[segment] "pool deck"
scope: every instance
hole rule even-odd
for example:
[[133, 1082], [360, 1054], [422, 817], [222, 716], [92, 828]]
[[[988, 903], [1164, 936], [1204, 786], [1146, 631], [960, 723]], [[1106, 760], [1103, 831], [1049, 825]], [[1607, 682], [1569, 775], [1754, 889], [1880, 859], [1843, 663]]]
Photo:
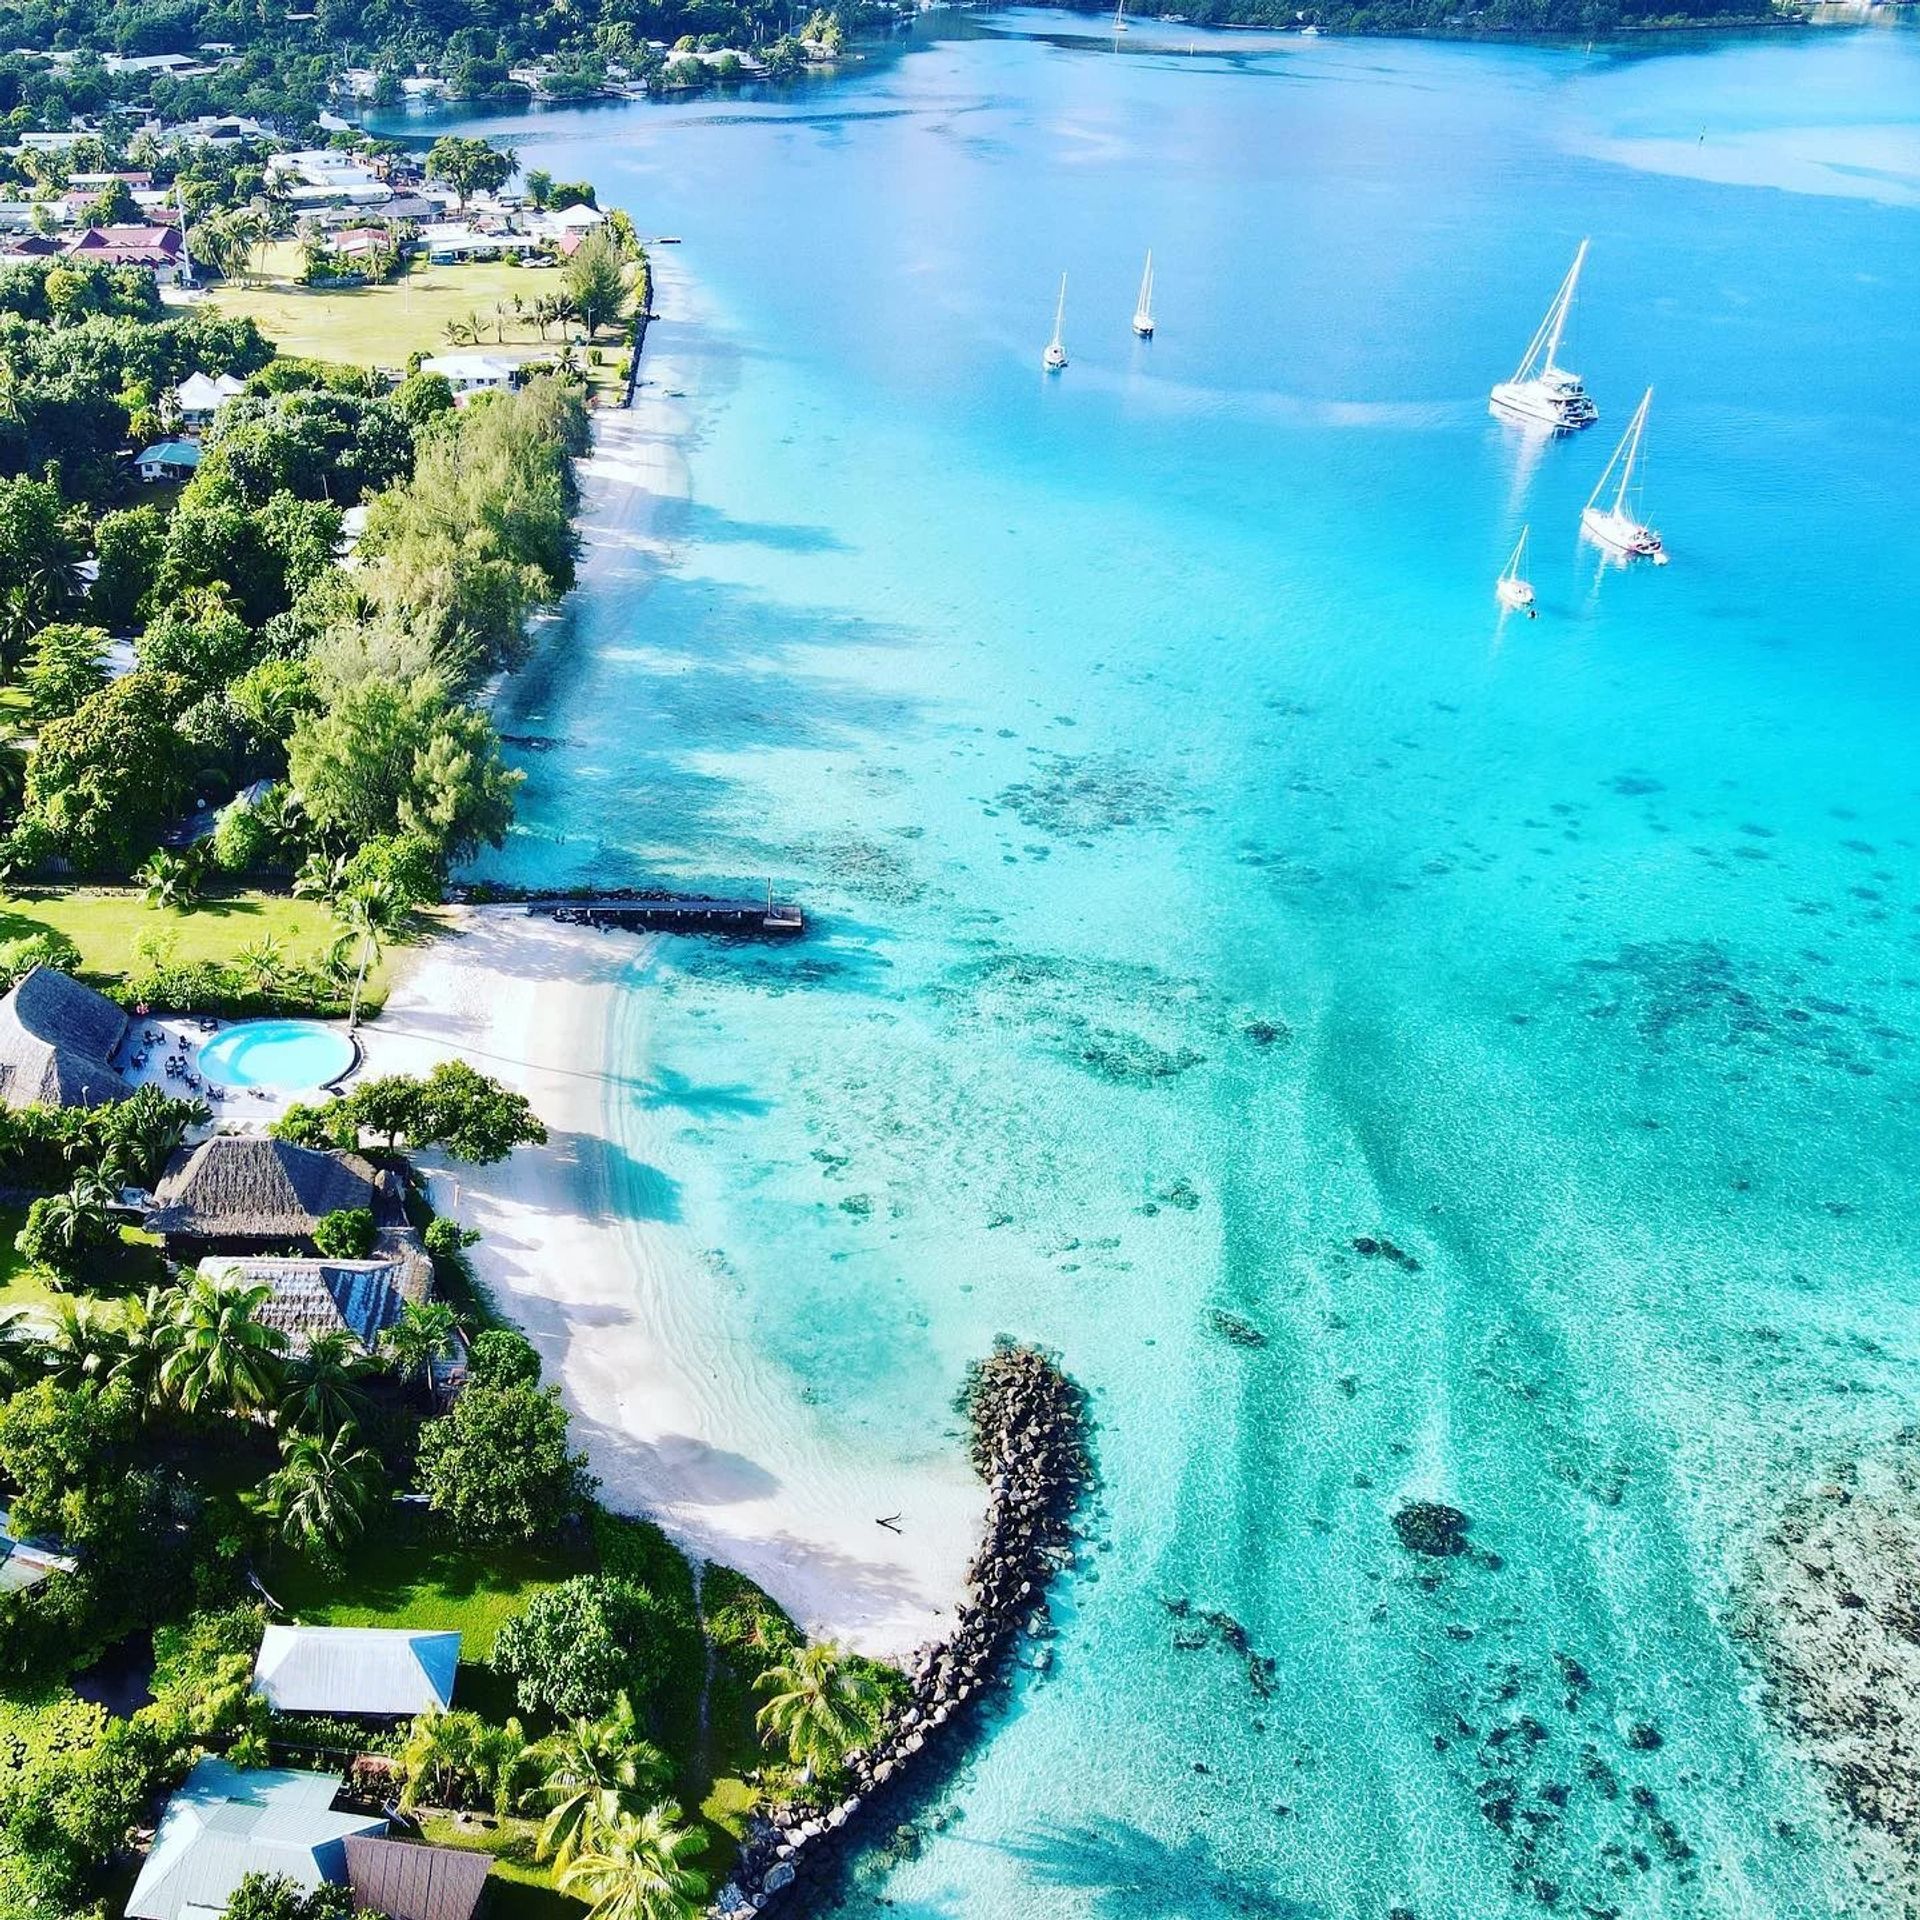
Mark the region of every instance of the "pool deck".
[[[115, 1064], [130, 1086], [153, 1085], [176, 1097], [201, 1099], [211, 1110], [215, 1125], [230, 1129], [239, 1124], [269, 1125], [295, 1103], [325, 1099], [339, 1082], [306, 1089], [265, 1089], [214, 1082], [213, 1092], [199, 1065], [199, 1048], [234, 1028], [263, 1023], [258, 1021], [229, 1021], [175, 1014], [134, 1016], [127, 1041], [123, 1043]], [[184, 1077], [166, 1072], [167, 1060], [184, 1056], [185, 1070], [199, 1085], [191, 1087]], [[359, 1071], [363, 1054], [356, 1040], [354, 1065], [340, 1079], [347, 1080]], [[346, 1035], [343, 1022], [313, 1021], [314, 1025]], [[142, 1038], [148, 1031], [164, 1037], [149, 1044]], [[146, 1055], [144, 1067], [133, 1065], [134, 1054]]]

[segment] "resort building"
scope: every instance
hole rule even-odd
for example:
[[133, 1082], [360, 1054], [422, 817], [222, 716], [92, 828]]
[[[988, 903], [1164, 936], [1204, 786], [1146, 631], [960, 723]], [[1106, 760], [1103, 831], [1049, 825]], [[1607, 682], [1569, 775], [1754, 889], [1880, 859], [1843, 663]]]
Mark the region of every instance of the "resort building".
[[172, 389], [172, 398], [183, 424], [190, 428], [204, 428], [210, 424], [227, 401], [245, 391], [245, 382], [227, 373], [210, 378], [197, 370]]
[[318, 1335], [348, 1332], [369, 1352], [407, 1304], [429, 1298], [432, 1265], [421, 1250], [396, 1245], [392, 1251], [363, 1261], [286, 1257], [208, 1258], [199, 1271], [219, 1285], [237, 1287], [266, 1286], [271, 1292], [256, 1318], [286, 1335], [292, 1352], [303, 1352]]
[[382, 1226], [404, 1226], [404, 1204], [396, 1184], [357, 1154], [310, 1149], [266, 1137], [219, 1135], [176, 1153], [157, 1185], [146, 1227], [166, 1239], [169, 1254], [182, 1260], [210, 1253], [314, 1252], [313, 1233], [321, 1218], [336, 1211], [370, 1209]]
[[201, 456], [201, 449], [195, 442], [180, 440], [170, 440], [157, 443], [142, 450], [135, 458], [135, 467], [141, 481], [149, 483], [178, 482], [190, 479], [197, 470]]
[[55, 969], [37, 965], [0, 1002], [0, 1099], [13, 1108], [39, 1103], [61, 1106], [96, 1106], [127, 1097], [131, 1088], [112, 1063], [128, 1031], [129, 1015], [103, 995]]
[[325, 1882], [348, 1883], [346, 1841], [351, 1835], [385, 1839], [389, 1825], [384, 1815], [339, 1813], [332, 1807], [340, 1785], [334, 1776], [287, 1770], [239, 1769], [215, 1756], [198, 1761], [182, 1788], [171, 1797], [125, 1909], [128, 1920], [209, 1920], [223, 1912], [241, 1880], [250, 1872], [281, 1875], [309, 1890]]
[[461, 1647], [460, 1633], [390, 1629], [283, 1626], [266, 1627], [255, 1668], [253, 1687], [275, 1711], [387, 1720], [450, 1709]]

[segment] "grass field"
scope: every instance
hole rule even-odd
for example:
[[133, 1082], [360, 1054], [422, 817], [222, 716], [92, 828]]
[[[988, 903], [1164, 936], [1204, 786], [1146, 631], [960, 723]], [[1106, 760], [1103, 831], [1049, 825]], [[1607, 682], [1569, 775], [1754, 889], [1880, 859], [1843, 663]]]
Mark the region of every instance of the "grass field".
[[[171, 940], [173, 960], [231, 962], [241, 950], [268, 935], [279, 941], [289, 964], [318, 962], [338, 932], [324, 902], [249, 891], [203, 899], [184, 911], [149, 908], [138, 890], [87, 888], [65, 892], [19, 892], [0, 897], [0, 942], [50, 930], [64, 935], [81, 951], [83, 972], [98, 983], [121, 978], [139, 966], [138, 944], [144, 938]], [[370, 972], [362, 1011], [377, 1009], [387, 989], [384, 961]]]
[[0, 1206], [0, 1318], [16, 1312], [29, 1312], [44, 1324], [59, 1297], [85, 1297], [98, 1306], [109, 1323], [118, 1320], [128, 1297], [144, 1293], [148, 1286], [165, 1283], [166, 1275], [158, 1239], [133, 1227], [121, 1229], [121, 1247], [112, 1259], [90, 1270], [88, 1284], [71, 1295], [61, 1295], [48, 1285], [43, 1273], [26, 1261], [13, 1244], [27, 1217], [25, 1204]]
[[[314, 291], [295, 283], [300, 254], [289, 242], [268, 249], [261, 278], [218, 286], [211, 296], [221, 310], [250, 316], [283, 353], [400, 371], [412, 352], [432, 354], [455, 350], [446, 329], [477, 314], [486, 324], [481, 349], [517, 359], [559, 349], [560, 328], [544, 343], [532, 323], [508, 318], [504, 342], [496, 339], [492, 323], [497, 306], [510, 306], [516, 294], [527, 306], [555, 291], [560, 272], [506, 261], [437, 266], [417, 260], [405, 276], [385, 285]], [[602, 365], [588, 368], [596, 390], [608, 395], [616, 390], [615, 367], [624, 354], [624, 342], [609, 333], [599, 343]]]

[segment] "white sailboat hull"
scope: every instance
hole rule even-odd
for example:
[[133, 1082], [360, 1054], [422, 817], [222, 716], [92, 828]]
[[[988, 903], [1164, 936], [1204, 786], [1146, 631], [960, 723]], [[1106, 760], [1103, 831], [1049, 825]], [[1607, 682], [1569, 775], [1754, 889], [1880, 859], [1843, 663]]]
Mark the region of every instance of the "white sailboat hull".
[[1572, 432], [1593, 423], [1598, 418], [1598, 409], [1580, 381], [1563, 377], [1553, 380], [1537, 379], [1497, 383], [1490, 392], [1490, 410], [1494, 415], [1559, 432]]
[[1620, 510], [1589, 506], [1583, 510], [1581, 522], [1583, 534], [1602, 548], [1624, 559], [1647, 558], [1664, 565], [1667, 559], [1659, 533]]
[[1151, 317], [1144, 313], [1136, 313], [1132, 322], [1132, 330], [1138, 337], [1151, 338], [1154, 332], [1154, 323]]
[[1068, 363], [1066, 354], [1062, 346], [1056, 343], [1047, 348], [1043, 357], [1043, 367], [1050, 372], [1064, 371]]
[[1532, 606], [1535, 598], [1534, 591], [1530, 583], [1521, 579], [1504, 576], [1496, 585], [1496, 596], [1500, 604], [1507, 609], [1518, 611]]

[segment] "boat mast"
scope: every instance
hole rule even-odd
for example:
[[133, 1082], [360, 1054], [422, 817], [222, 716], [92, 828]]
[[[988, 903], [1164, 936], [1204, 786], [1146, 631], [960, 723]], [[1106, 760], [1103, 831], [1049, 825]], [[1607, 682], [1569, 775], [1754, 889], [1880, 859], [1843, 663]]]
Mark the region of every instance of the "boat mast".
[[1063, 272], [1061, 279], [1056, 311], [1056, 319], [1051, 344], [1054, 349], [1061, 349], [1063, 345], [1064, 305], [1067, 288], [1067, 275]]
[[1136, 319], [1151, 320], [1151, 305], [1153, 282], [1152, 255], [1150, 249], [1147, 253], [1136, 313]]
[[1632, 483], [1653, 389], [1649, 387], [1634, 415], [1622, 447], [1625, 457], [1613, 509], [1616, 517], [1623, 516], [1629, 489]]
[[1588, 251], [1589, 240], [1583, 237], [1572, 266], [1563, 282], [1550, 315], [1550, 329], [1546, 343], [1542, 373], [1555, 371], [1557, 356], [1581, 271]]
[[1517, 580], [1525, 549], [1529, 528], [1524, 527], [1502, 577]]

